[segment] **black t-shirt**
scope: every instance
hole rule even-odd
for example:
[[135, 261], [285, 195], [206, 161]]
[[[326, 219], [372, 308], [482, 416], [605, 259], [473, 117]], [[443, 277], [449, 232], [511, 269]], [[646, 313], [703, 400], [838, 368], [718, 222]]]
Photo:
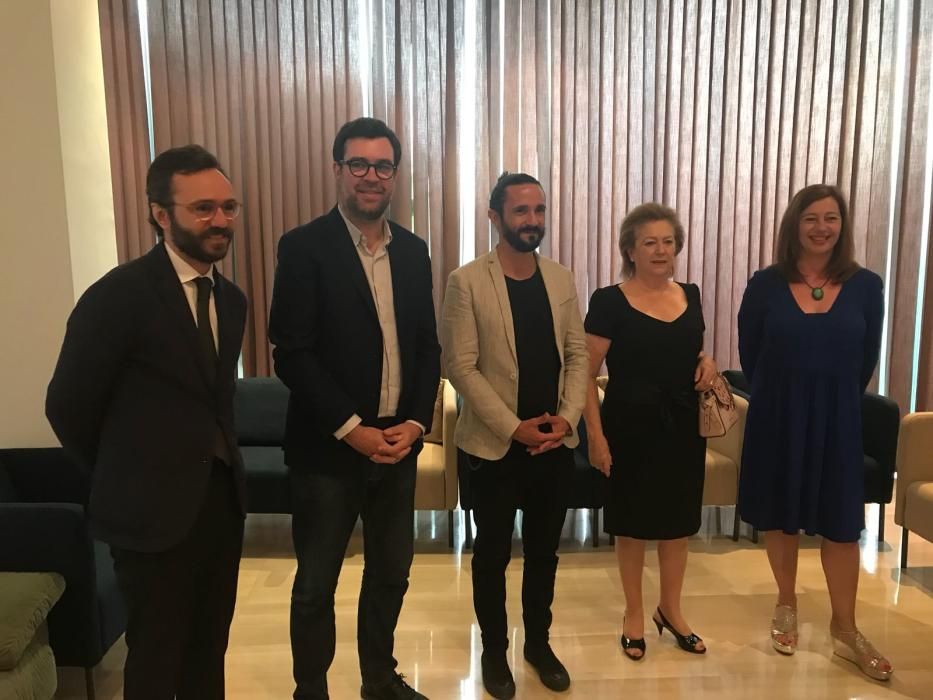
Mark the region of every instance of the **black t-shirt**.
[[516, 280], [506, 277], [506, 281], [513, 321], [519, 370], [518, 375], [518, 417], [523, 420], [541, 415], [546, 412], [556, 416], [559, 401], [558, 383], [561, 364], [556, 344], [553, 321], [549, 300], [540, 269], [536, 269], [533, 276], [525, 280]]

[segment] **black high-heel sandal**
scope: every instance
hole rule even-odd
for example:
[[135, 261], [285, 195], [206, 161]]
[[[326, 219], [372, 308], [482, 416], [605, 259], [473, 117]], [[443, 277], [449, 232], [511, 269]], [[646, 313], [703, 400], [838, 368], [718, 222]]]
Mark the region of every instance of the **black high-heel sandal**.
[[658, 629], [659, 636], [661, 636], [663, 629], [668, 629], [674, 636], [680, 648], [687, 652], [695, 654], [705, 654], [707, 650], [705, 646], [701, 649], [697, 649], [697, 645], [703, 641], [701, 637], [693, 633], [686, 635], [680, 634], [669, 622], [658, 607], [656, 610], [657, 617], [651, 617]]
[[[628, 658], [634, 661], [640, 661], [644, 659], [646, 652], [646, 643], [644, 638], [636, 639], [632, 639], [623, 634], [621, 634], [620, 641], [624, 655]], [[641, 654], [636, 656], [629, 653], [629, 649], [639, 650]]]
[[[646, 645], [644, 637], [637, 639], [633, 639], [626, 636], [623, 631], [623, 633], [620, 638], [620, 642], [625, 656], [634, 661], [639, 661], [643, 659], [646, 653]], [[641, 650], [640, 656], [634, 656], [628, 653], [629, 649]], [[625, 617], [623, 617], [623, 628], [624, 630]]]

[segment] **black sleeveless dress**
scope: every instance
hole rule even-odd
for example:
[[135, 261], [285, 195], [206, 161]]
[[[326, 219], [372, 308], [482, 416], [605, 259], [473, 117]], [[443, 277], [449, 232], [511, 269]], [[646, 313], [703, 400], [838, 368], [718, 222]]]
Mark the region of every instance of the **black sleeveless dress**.
[[698, 432], [698, 397], [694, 387], [694, 376], [705, 328], [697, 285], [681, 284], [688, 302], [685, 312], [672, 322], [660, 321], [633, 308], [618, 285], [599, 289], [592, 295], [585, 323], [586, 332], [612, 340], [606, 359], [609, 379], [600, 416], [612, 457], [609, 498], [605, 509], [604, 528], [608, 534], [653, 540], [674, 539], [694, 534], [699, 530], [705, 469], [706, 440]]

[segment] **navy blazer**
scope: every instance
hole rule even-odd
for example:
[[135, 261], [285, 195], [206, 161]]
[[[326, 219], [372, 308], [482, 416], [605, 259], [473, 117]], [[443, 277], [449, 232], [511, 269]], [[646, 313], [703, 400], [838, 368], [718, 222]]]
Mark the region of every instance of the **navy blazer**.
[[226, 441], [241, 505], [245, 513], [245, 482], [233, 421], [233, 394], [246, 317], [246, 298], [236, 286], [215, 271], [214, 288], [219, 342], [216, 372], [210, 373], [199, 350], [196, 324], [181, 285], [162, 242], [144, 256], [113, 269], [84, 292], [69, 318], [61, 353], [47, 392], [46, 414], [64, 449], [92, 474], [88, 514], [94, 536], [113, 545], [138, 551], [163, 551], [180, 542], [194, 524], [209, 481], [218, 425]]
[[[285, 234], [280, 240], [269, 327], [276, 373], [291, 390], [285, 437], [285, 459], [289, 466], [329, 471], [344, 469], [349, 464], [360, 464], [359, 454], [332, 434], [356, 413], [366, 425], [374, 425], [378, 415], [382, 378], [383, 340], [374, 300], [358, 254], [339, 210], [335, 206], [330, 212]], [[400, 422], [411, 418], [430, 430], [440, 375], [440, 347], [437, 339], [430, 259], [425, 241], [391, 221], [392, 239], [388, 246], [402, 377], [397, 416]]]

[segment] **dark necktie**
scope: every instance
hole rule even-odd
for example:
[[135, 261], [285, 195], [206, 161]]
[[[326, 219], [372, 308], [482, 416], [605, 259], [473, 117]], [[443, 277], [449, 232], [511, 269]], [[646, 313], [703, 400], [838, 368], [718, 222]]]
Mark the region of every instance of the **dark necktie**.
[[206, 277], [198, 277], [194, 280], [197, 287], [196, 317], [198, 329], [199, 343], [205, 364], [209, 372], [211, 381], [213, 380], [216, 368], [217, 355], [210, 321], [209, 304], [212, 287], [212, 281]]

